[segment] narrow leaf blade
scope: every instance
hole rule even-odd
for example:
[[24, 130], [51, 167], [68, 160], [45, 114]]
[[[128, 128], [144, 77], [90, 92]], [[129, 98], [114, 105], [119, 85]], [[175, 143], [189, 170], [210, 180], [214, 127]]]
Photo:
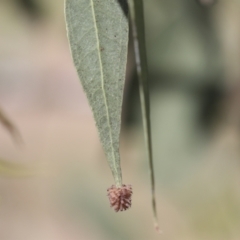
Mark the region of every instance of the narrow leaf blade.
[[71, 50], [75, 66], [93, 112], [94, 117], [98, 130], [101, 141], [117, 186], [122, 186], [119, 148], [119, 139], [121, 120], [121, 113], [125, 72], [127, 57], [128, 35], [128, 21], [118, 1], [120, 0], [66, 0], [65, 10], [68, 35]]
[[143, 125], [145, 141], [146, 142], [147, 156], [149, 164], [151, 185], [152, 201], [152, 206], [154, 221], [155, 228], [159, 233], [161, 232], [159, 228], [157, 210], [156, 198], [155, 185], [154, 166], [153, 162], [152, 141], [151, 132], [150, 109], [149, 89], [148, 84], [148, 71], [146, 50], [145, 37], [144, 17], [143, 4], [143, 0], [129, 0], [130, 16], [133, 36], [134, 46], [136, 65], [139, 82], [140, 100], [141, 104]]

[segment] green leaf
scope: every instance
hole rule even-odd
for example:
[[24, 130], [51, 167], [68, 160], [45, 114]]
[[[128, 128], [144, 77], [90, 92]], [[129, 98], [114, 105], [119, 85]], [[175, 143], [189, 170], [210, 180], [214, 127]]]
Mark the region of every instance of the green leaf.
[[144, 133], [147, 151], [147, 156], [149, 163], [151, 183], [152, 199], [152, 206], [155, 226], [156, 230], [160, 232], [158, 224], [155, 187], [154, 166], [153, 161], [152, 144], [151, 133], [150, 110], [149, 90], [148, 83], [148, 71], [146, 49], [145, 36], [144, 25], [144, 21], [143, 0], [129, 0], [130, 15], [132, 30], [134, 44], [135, 58], [137, 71], [139, 82], [140, 99], [141, 103], [142, 114]]
[[128, 21], [120, 5], [117, 0], [66, 0], [65, 8], [68, 36], [71, 50], [75, 66], [93, 112], [94, 117], [98, 130], [101, 142], [108, 160], [115, 182], [118, 187], [122, 185], [122, 181], [119, 150], [119, 137], [120, 131], [123, 91], [127, 58], [128, 34]]

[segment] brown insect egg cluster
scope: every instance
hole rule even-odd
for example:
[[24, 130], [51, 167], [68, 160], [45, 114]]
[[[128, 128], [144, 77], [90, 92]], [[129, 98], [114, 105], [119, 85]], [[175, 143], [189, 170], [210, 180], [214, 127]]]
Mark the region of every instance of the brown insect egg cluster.
[[131, 207], [131, 203], [132, 189], [131, 185], [127, 185], [123, 184], [122, 186], [117, 188], [115, 185], [113, 185], [106, 191], [108, 191], [108, 195], [111, 207], [113, 207], [116, 212], [126, 210]]

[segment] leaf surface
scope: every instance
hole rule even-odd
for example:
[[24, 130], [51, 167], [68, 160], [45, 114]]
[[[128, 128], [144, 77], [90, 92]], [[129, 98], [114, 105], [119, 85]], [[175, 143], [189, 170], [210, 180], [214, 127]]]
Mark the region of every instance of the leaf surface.
[[122, 8], [125, 1], [115, 0], [66, 0], [65, 9], [67, 28], [71, 51], [74, 63], [77, 70], [78, 74], [92, 110], [99, 134], [106, 156], [117, 186], [122, 185], [119, 149], [119, 137], [120, 131], [123, 91], [127, 58], [128, 34], [128, 21]]

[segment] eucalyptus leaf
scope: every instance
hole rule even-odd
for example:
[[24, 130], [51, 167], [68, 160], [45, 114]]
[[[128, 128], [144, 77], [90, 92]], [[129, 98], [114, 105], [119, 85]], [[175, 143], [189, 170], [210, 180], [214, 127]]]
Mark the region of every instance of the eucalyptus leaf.
[[92, 110], [102, 144], [117, 187], [122, 186], [122, 178], [120, 162], [119, 145], [119, 140], [121, 120], [122, 101], [127, 57], [128, 35], [128, 21], [122, 8], [125, 5], [120, 3], [125, 1], [115, 0], [66, 0], [65, 8], [66, 20], [69, 41], [72, 55], [75, 66]]

